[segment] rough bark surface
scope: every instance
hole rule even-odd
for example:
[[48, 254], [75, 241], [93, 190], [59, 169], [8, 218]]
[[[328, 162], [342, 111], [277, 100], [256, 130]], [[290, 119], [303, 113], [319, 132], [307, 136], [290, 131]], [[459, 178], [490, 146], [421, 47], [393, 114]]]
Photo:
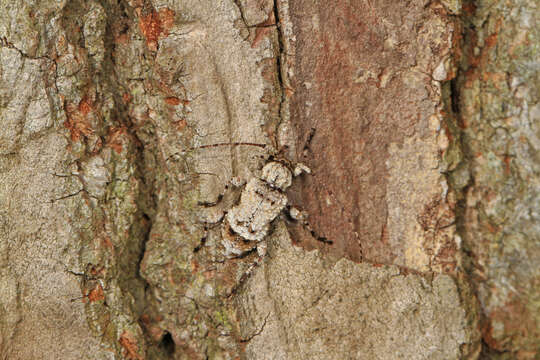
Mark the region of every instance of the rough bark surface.
[[540, 212], [540, 75], [538, 58], [540, 42], [539, 24], [540, 12], [538, 1], [515, 0], [511, 1], [480, 1], [468, 2], [464, 5], [462, 50], [459, 75], [452, 85], [454, 118], [464, 157], [452, 174], [451, 179], [456, 189], [463, 189], [463, 205], [459, 220], [465, 250], [470, 261], [467, 268], [476, 289], [483, 316], [481, 327], [484, 344], [484, 356], [495, 359], [537, 359], [540, 355]]
[[[333, 241], [329, 252], [352, 260], [399, 265], [419, 271], [453, 272], [456, 268], [455, 221], [453, 213], [454, 202], [442, 173], [447, 167], [438, 154], [446, 149], [446, 136], [441, 124], [441, 82], [447, 78], [443, 67], [450, 57], [456, 24], [443, 6], [435, 3], [382, 1], [372, 2], [349, 2], [338, 7], [323, 1], [296, 1], [291, 4], [290, 15], [295, 36], [291, 45], [294, 49], [291, 105], [291, 120], [299, 135], [295, 147], [295, 156], [313, 169], [313, 174], [291, 191], [291, 197], [308, 212], [310, 223], [317, 237]], [[299, 235], [303, 243], [312, 244], [309, 232], [306, 238]]]
[[0, 358], [5, 359], [454, 359], [470, 358], [533, 359], [539, 356], [539, 190], [538, 11], [535, 0], [487, 1], [345, 1], [337, 5], [328, 1], [248, 0], [0, 0]]

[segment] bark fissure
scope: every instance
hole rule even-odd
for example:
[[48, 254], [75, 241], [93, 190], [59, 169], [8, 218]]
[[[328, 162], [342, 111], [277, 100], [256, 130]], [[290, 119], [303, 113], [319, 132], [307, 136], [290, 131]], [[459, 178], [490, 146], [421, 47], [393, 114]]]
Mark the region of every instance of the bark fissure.
[[[277, 113], [279, 117], [277, 128], [282, 123], [284, 116], [283, 112], [284, 110], [284, 103], [286, 100], [286, 90], [283, 79], [284, 73], [286, 71], [285, 67], [283, 63], [285, 54], [284, 51], [284, 44], [282, 24], [280, 20], [279, 11], [279, 0], [273, 0], [273, 13], [276, 25], [277, 33], [277, 40], [278, 44], [276, 58], [276, 65], [277, 81], [279, 88], [279, 97], [280, 97], [277, 110]], [[274, 139], [274, 143], [279, 145], [278, 139]], [[283, 150], [278, 148], [275, 150], [279, 151]]]
[[258, 330], [247, 338], [240, 339], [240, 342], [243, 343], [248, 343], [258, 336], [263, 333], [265, 326], [266, 328], [267, 321], [271, 313], [268, 313], [264, 319], [263, 322]]

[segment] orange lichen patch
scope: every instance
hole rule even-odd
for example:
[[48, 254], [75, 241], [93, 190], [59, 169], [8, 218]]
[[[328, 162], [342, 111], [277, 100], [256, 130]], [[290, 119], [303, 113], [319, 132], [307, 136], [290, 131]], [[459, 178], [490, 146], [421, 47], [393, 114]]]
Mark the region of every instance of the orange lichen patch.
[[510, 175], [511, 171], [510, 164], [511, 166], [511, 157], [506, 155], [503, 160], [505, 165], [505, 169], [504, 170], [505, 175]]
[[151, 324], [151, 319], [150, 315], [146, 314], [142, 314], [140, 318], [140, 319], [144, 326]]
[[157, 50], [157, 41], [162, 37], [168, 36], [168, 31], [174, 23], [174, 16], [175, 14], [173, 10], [164, 7], [157, 12], [154, 10], [147, 15], [140, 18], [139, 22], [139, 26], [146, 39], [147, 45], [151, 50]]
[[124, 104], [128, 104], [130, 103], [132, 98], [130, 94], [129, 93], [125, 93], [122, 95], [122, 99], [124, 103]]
[[129, 331], [124, 331], [120, 337], [119, 342], [124, 349], [124, 355], [127, 359], [132, 360], [141, 360], [144, 358], [138, 354], [138, 346], [136, 341], [133, 335]]
[[118, 44], [127, 44], [129, 39], [127, 34], [125, 33], [123, 33], [115, 37], [115, 42]]
[[89, 103], [83, 99], [77, 107], [72, 104], [65, 105], [65, 110], [67, 115], [67, 119], [64, 123], [65, 127], [70, 130], [71, 140], [76, 141], [80, 140], [81, 136], [88, 137], [93, 131], [90, 124], [87, 119], [87, 115], [92, 109]]
[[464, 3], [462, 7], [464, 13], [468, 15], [472, 15], [475, 13], [477, 6], [472, 3]]
[[114, 249], [113, 243], [111, 241], [109, 237], [104, 237], [103, 239], [102, 237], [102, 242], [103, 246], [107, 248]]
[[506, 73], [500, 72], [502, 73], [487, 72], [483, 72], [482, 75], [482, 80], [486, 82], [490, 80], [497, 89], [501, 89], [501, 88], [500, 84], [506, 82], [506, 77], [507, 77]]
[[165, 97], [165, 102], [170, 105], [175, 106], [179, 105], [181, 102], [181, 100], [176, 97], [167, 97], [166, 99]]
[[294, 89], [293, 89], [290, 87], [284, 87], [284, 92], [287, 98], [291, 98], [295, 93]]
[[[489, 49], [496, 45], [498, 37], [498, 33], [497, 32], [488, 36], [485, 40], [486, 47]], [[498, 30], [500, 25], [499, 24], [497, 27], [497, 31]], [[500, 20], [499, 23], [500, 24]]]
[[174, 123], [173, 124], [178, 131], [182, 131], [187, 125], [187, 123], [185, 119], [181, 119], [177, 121], [172, 122]]
[[65, 52], [65, 50], [67, 47], [67, 41], [65, 37], [66, 36], [61, 35], [57, 37], [56, 48], [59, 49], [63, 49]]
[[150, 48], [151, 43], [156, 43], [160, 36], [162, 31], [161, 24], [159, 17], [157, 12], [154, 11], [149, 14], [140, 18], [139, 25], [141, 30], [146, 39], [147, 44]]
[[200, 267], [199, 263], [195, 260], [193, 259], [191, 262], [191, 266], [192, 274], [194, 274], [198, 271]]
[[91, 290], [90, 291], [87, 296], [89, 303], [93, 303], [99, 301], [105, 300], [104, 293], [102, 286], [99, 284], [97, 284], [97, 286]]
[[[475, 55], [474, 50], [477, 46], [470, 46], [468, 57], [470, 60], [470, 69], [465, 74], [466, 80], [465, 87], [470, 88], [474, 85], [474, 81], [480, 79], [484, 71], [480, 68], [485, 68], [488, 62], [491, 49], [496, 45], [502, 22], [499, 18], [495, 26], [495, 31], [486, 38], [481, 51], [479, 55]], [[478, 46], [478, 35], [474, 32], [470, 34], [471, 40], [471, 44]]]
[[[462, 60], [463, 54], [463, 39], [464, 41], [463, 28], [460, 22], [455, 24], [456, 27], [455, 33], [452, 37], [451, 53], [454, 55], [452, 60], [454, 64], [458, 63]], [[452, 72], [455, 72], [457, 70], [457, 66], [450, 66]]]
[[113, 127], [109, 128], [107, 146], [111, 147], [115, 152], [119, 154], [122, 152], [123, 146], [122, 135], [123, 135], [127, 133], [127, 129], [125, 127], [121, 126], [122, 127]]
[[490, 223], [487, 223], [486, 225], [487, 229], [491, 234], [495, 234], [498, 233], [500, 228], [497, 226]]
[[170, 30], [174, 24], [175, 16], [175, 12], [172, 10], [168, 8], [161, 8], [158, 12], [158, 16], [161, 22], [161, 26], [163, 30], [163, 35], [168, 36]]
[[78, 110], [80, 111], [83, 116], [87, 116], [92, 110], [91, 101], [86, 97], [84, 97], [80, 102], [78, 106]]
[[[450, 130], [446, 121], [442, 121], [441, 124], [441, 126], [444, 130], [449, 142], [451, 142], [454, 140], [454, 136], [453, 136], [451, 131]], [[443, 115], [444, 117], [444, 114]]]
[[476, 84], [474, 83], [479, 77], [478, 70], [475, 65], [475, 67], [474, 67], [470, 69], [465, 72], [465, 76], [466, 80], [465, 85], [466, 88], [471, 88]]
[[176, 106], [181, 104], [185, 106], [189, 104], [190, 102], [190, 101], [185, 99], [181, 99], [176, 97], [170, 96], [172, 97], [166, 97], [165, 100], [166, 103], [172, 106]]
[[497, 42], [499, 33], [503, 22], [502, 18], [499, 18], [495, 26], [495, 30], [493, 34], [489, 35], [485, 40], [486, 48], [489, 49], [495, 46]]
[[72, 141], [79, 141], [82, 135], [89, 136], [92, 132], [90, 125], [83, 121], [81, 121], [85, 119], [74, 117], [69, 117], [64, 123], [65, 127], [70, 130], [71, 138]]

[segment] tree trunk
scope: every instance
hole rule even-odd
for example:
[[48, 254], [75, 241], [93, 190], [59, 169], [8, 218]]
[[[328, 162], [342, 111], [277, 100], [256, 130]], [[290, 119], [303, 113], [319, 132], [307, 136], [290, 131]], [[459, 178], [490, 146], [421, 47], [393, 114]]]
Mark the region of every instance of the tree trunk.
[[535, 0], [351, 0], [339, 2], [312, 0], [0, 0], [0, 358], [7, 359], [534, 359], [540, 356], [540, 104], [538, 5]]

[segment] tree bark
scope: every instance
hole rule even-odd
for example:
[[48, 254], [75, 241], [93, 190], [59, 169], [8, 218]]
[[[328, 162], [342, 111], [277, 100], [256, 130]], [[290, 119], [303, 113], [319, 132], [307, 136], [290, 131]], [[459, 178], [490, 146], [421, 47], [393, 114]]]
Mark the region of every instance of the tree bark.
[[538, 33], [538, 6], [534, 0], [346, 1], [290, 0], [0, 0], [0, 351], [2, 359], [533, 359], [540, 355], [540, 274], [540, 205]]

